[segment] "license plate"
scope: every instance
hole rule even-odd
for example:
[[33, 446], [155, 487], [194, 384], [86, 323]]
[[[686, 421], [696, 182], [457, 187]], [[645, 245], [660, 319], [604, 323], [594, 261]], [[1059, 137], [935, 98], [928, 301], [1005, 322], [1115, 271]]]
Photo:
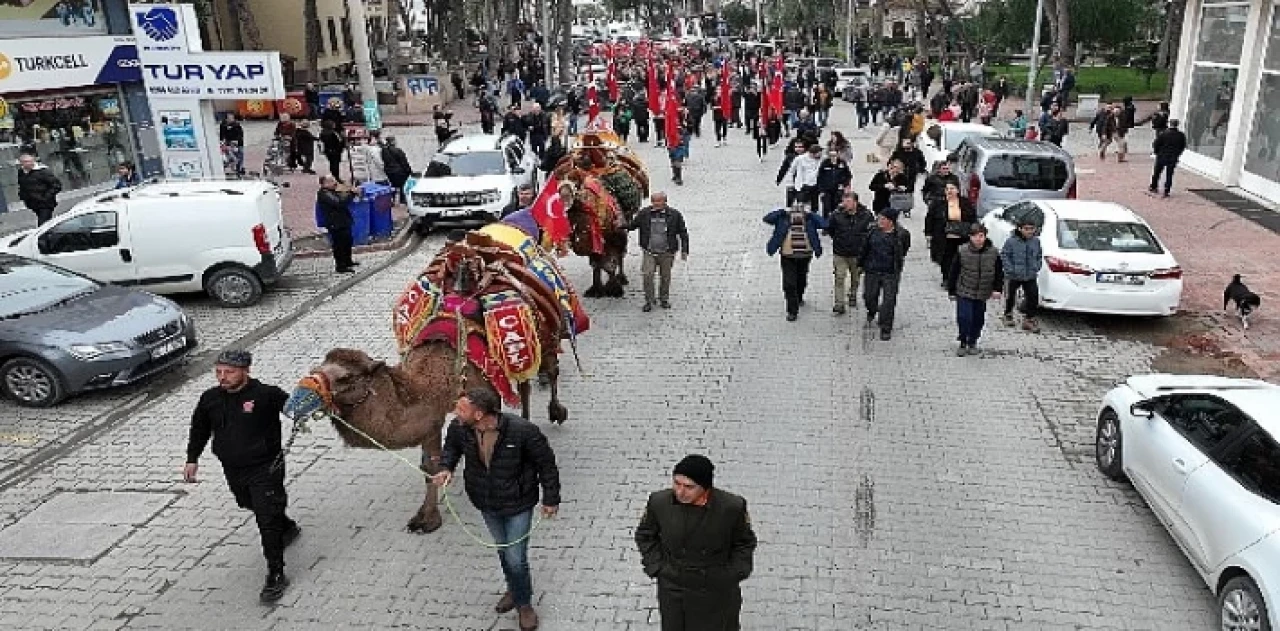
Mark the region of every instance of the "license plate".
[[151, 358], [158, 359], [178, 351], [184, 348], [186, 344], [186, 339], [182, 335], [167, 342], [160, 344], [151, 350]]
[[447, 217], [459, 217], [469, 215], [472, 211], [468, 209], [453, 209], [443, 211], [443, 215]]
[[1145, 285], [1145, 276], [1129, 274], [1099, 273], [1095, 277], [1095, 281], [1100, 284], [1111, 284], [1135, 286]]

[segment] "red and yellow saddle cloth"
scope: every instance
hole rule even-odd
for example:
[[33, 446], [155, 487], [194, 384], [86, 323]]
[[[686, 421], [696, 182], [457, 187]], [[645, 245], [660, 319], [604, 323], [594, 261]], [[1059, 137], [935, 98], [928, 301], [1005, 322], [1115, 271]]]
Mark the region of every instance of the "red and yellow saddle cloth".
[[485, 333], [488, 343], [490, 357], [501, 366], [507, 379], [517, 383], [529, 380], [536, 376], [541, 364], [541, 347], [537, 332], [537, 327], [532, 309], [515, 291], [507, 290], [480, 297], [483, 309]]

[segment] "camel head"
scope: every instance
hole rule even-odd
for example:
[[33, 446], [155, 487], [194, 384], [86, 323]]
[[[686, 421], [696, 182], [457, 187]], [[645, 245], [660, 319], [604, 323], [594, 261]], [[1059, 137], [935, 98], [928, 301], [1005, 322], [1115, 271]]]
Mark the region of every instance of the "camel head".
[[346, 418], [354, 408], [363, 404], [374, 394], [374, 383], [379, 374], [390, 370], [384, 362], [375, 360], [361, 350], [338, 348], [328, 352], [322, 363], [301, 379], [285, 405], [284, 415], [296, 420], [335, 415]]

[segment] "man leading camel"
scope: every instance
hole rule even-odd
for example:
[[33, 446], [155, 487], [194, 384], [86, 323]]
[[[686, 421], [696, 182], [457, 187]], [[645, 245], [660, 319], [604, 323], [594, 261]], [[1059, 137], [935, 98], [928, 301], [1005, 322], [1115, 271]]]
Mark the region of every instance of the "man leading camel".
[[448, 427], [441, 459], [442, 471], [431, 477], [433, 484], [447, 487], [459, 462], [465, 456], [464, 486], [468, 497], [480, 512], [496, 544], [503, 545], [498, 554], [508, 589], [494, 609], [501, 614], [516, 608], [521, 631], [532, 631], [538, 627], [538, 617], [532, 605], [533, 590], [527, 555], [529, 535], [533, 526], [533, 510], [539, 499], [539, 485], [542, 490], [542, 516], [548, 519], [557, 513], [560, 500], [560, 485], [554, 452], [540, 429], [520, 416], [503, 412], [500, 397], [489, 388], [473, 388], [458, 400], [455, 409], [456, 420]]

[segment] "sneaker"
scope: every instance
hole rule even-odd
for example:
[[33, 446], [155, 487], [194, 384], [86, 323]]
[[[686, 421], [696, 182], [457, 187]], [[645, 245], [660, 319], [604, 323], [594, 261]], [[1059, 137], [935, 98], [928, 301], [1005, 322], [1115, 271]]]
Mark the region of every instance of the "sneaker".
[[345, 274], [351, 274], [355, 273], [355, 269], [351, 267], [336, 268], [336, 273]]
[[1148, 192], [1154, 194], [1157, 192], [1157, 188], [1155, 186], [1151, 186], [1148, 188]]
[[670, 302], [666, 300], [661, 300], [660, 303], [661, 308], [665, 309], [669, 309], [671, 308], [671, 304]]
[[292, 527], [283, 534], [283, 547], [288, 548], [298, 539], [302, 533], [300, 526], [294, 523]]
[[1040, 333], [1040, 328], [1035, 319], [1031, 318], [1024, 318], [1022, 325], [1022, 329], [1029, 332], [1034, 333]]
[[838, 305], [832, 309], [833, 314], [838, 315], [844, 315], [846, 312], [846, 307]]
[[654, 309], [652, 303], [647, 302], [643, 305], [642, 310], [644, 312], [650, 312]]
[[891, 331], [882, 329], [880, 332], [880, 341], [889, 341], [891, 338]]
[[1166, 198], [1166, 199], [1170, 197], [1170, 193], [1169, 191], [1165, 191], [1162, 195], [1162, 198]]
[[797, 314], [793, 313], [788, 313], [786, 316], [786, 320], [789, 322], [793, 322], [797, 320], [798, 316]]
[[868, 311], [866, 318], [866, 325], [869, 326], [875, 322], [876, 314], [874, 311]]
[[965, 357], [968, 353], [968, 348], [963, 343], [956, 349], [956, 357]]
[[513, 610], [516, 606], [512, 593], [508, 590], [502, 597], [494, 607], [494, 611], [498, 613], [506, 613]]
[[1010, 314], [1004, 314], [1001, 318], [1001, 322], [1007, 327], [1011, 327], [1015, 326], [1015, 322], [1014, 317]]
[[289, 580], [282, 571], [274, 571], [269, 574], [263, 587], [260, 593], [260, 602], [265, 603], [273, 603], [279, 600], [283, 595], [286, 589], [290, 584]]

